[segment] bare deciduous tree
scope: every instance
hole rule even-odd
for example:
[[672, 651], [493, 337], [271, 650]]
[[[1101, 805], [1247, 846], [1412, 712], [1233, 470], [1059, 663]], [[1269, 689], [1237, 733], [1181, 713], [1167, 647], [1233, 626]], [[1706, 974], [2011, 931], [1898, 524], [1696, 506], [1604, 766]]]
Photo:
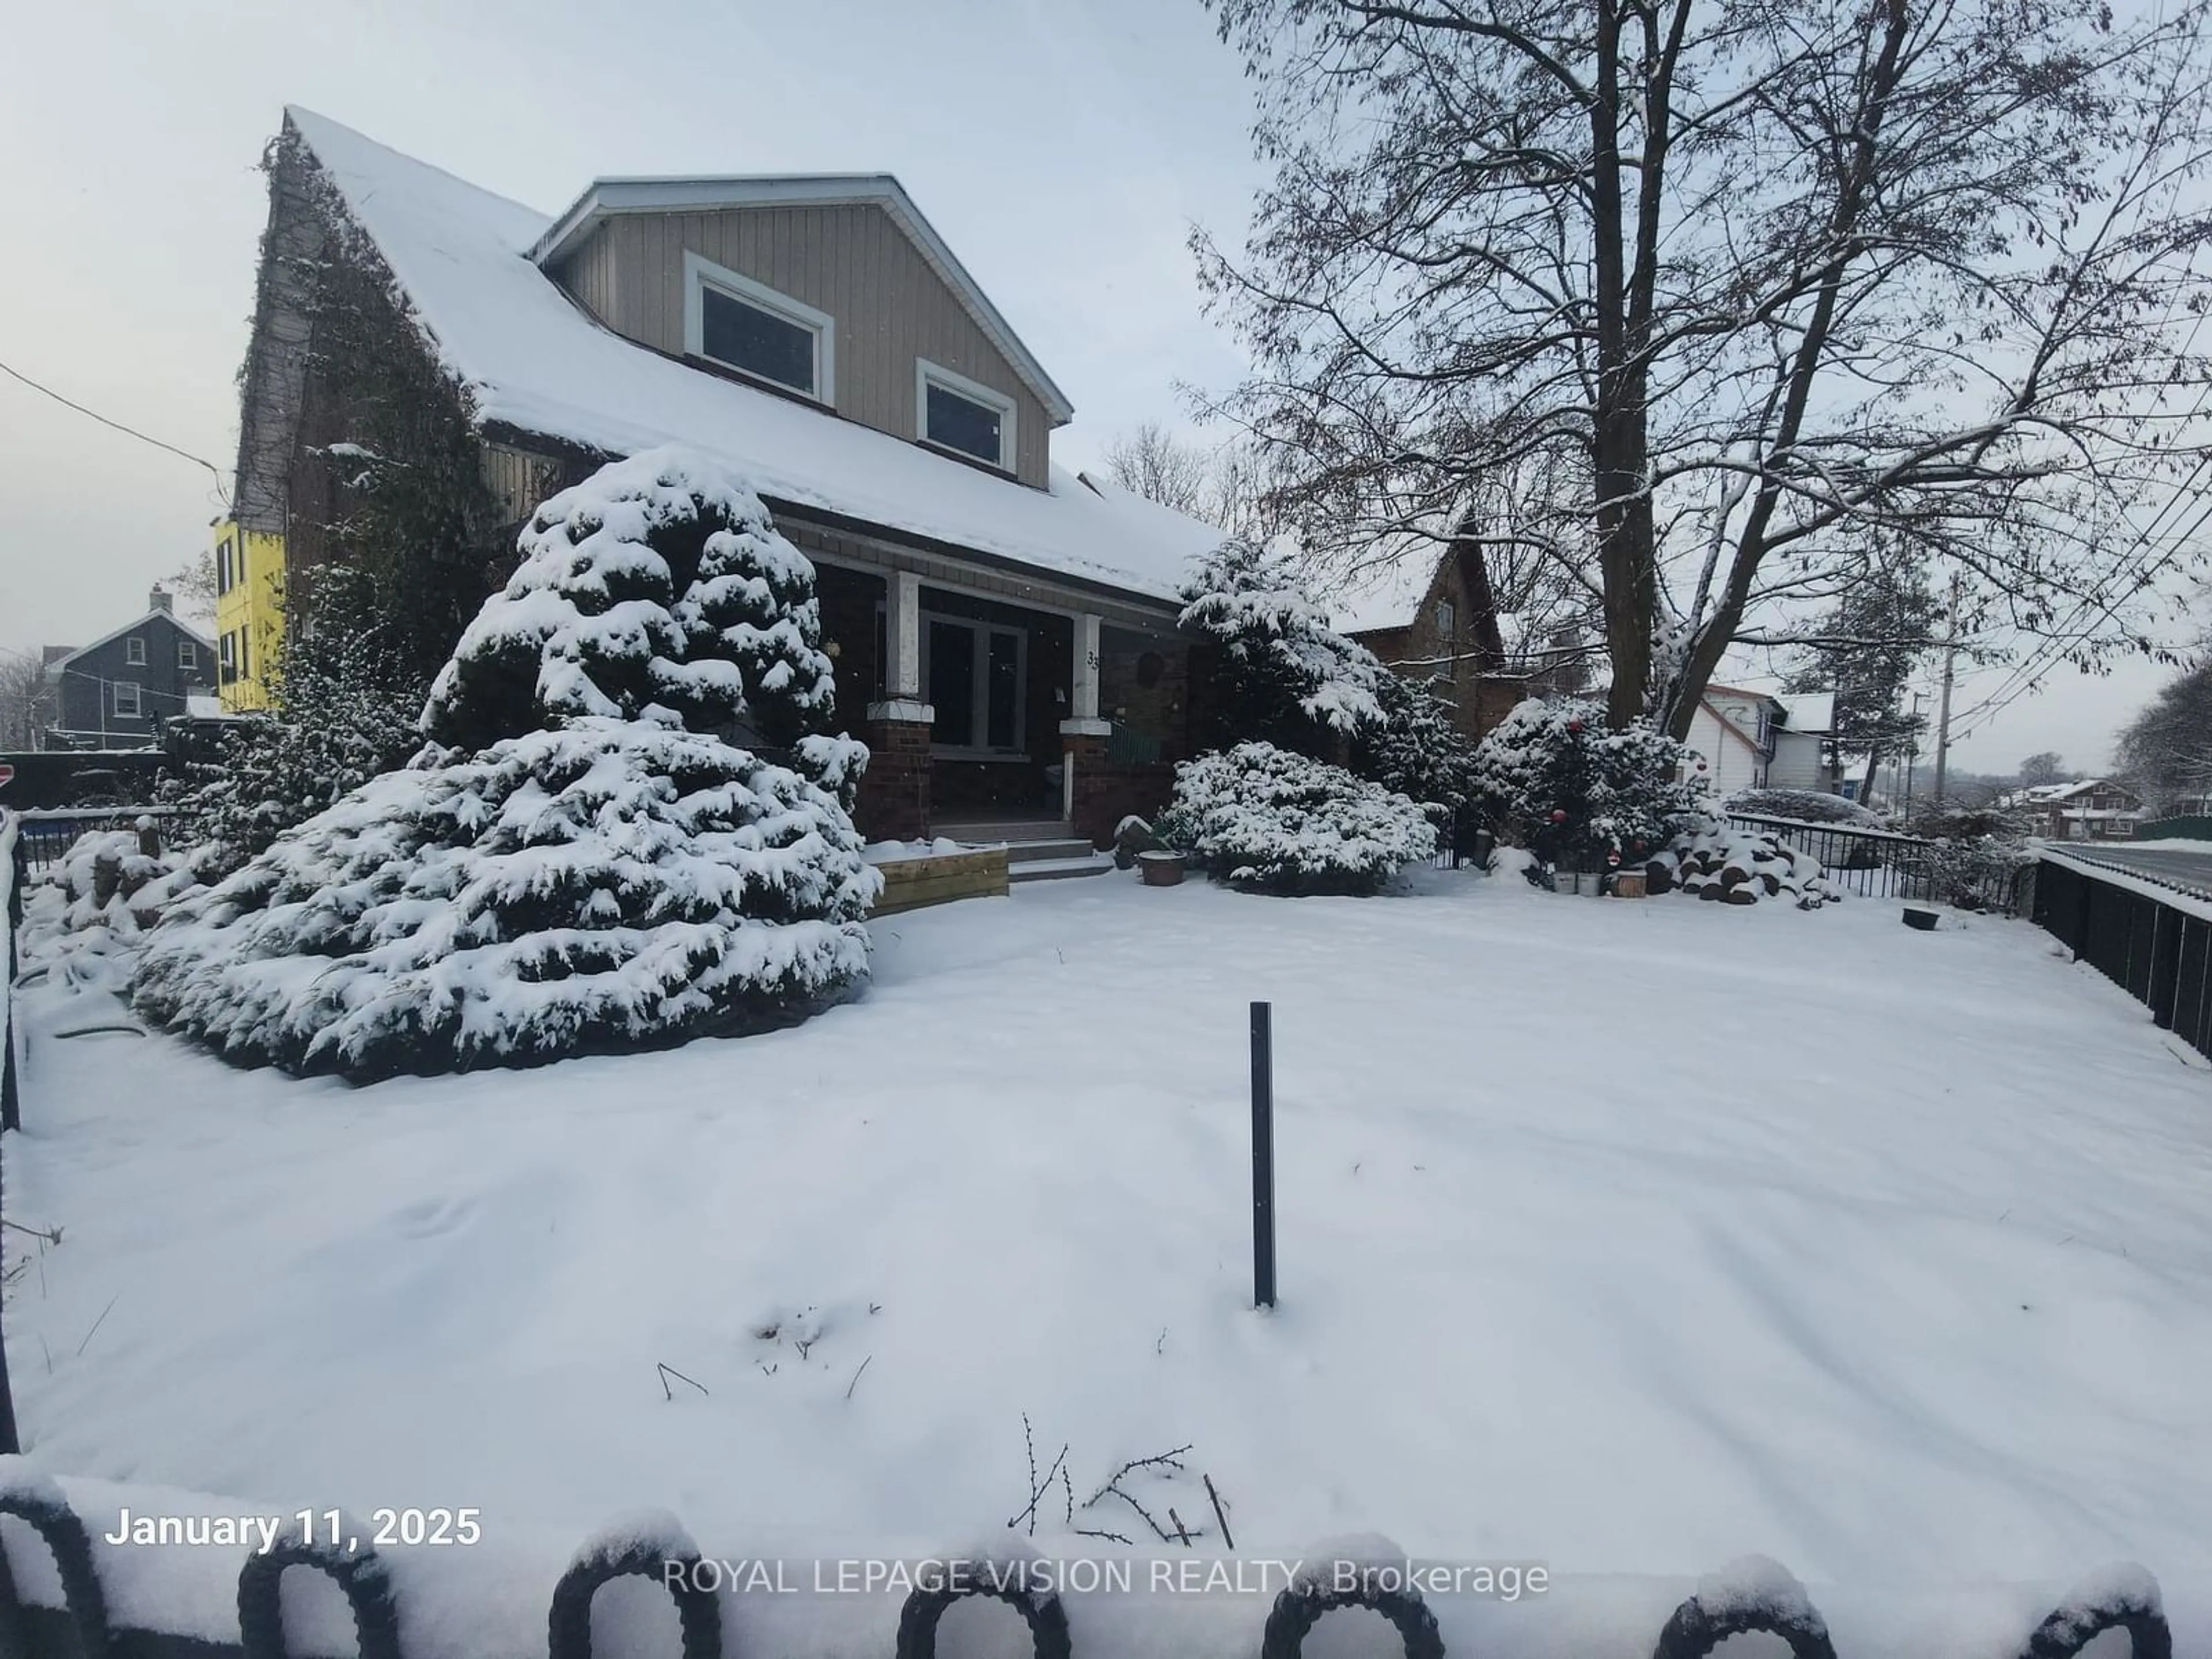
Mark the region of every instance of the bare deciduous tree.
[[2208, 159], [2206, 9], [2202, 0], [2118, 24], [2100, 0], [1209, 0], [1262, 91], [1256, 146], [1274, 169], [1241, 258], [1196, 238], [1203, 283], [1249, 347], [1255, 374], [1216, 410], [1260, 436], [1284, 507], [1307, 528], [1455, 524], [1502, 476], [1547, 481], [1534, 511], [1478, 520], [1486, 542], [1530, 548], [1593, 586], [1613, 668], [1609, 716], [1686, 732], [1703, 689], [1731, 643], [1787, 646], [1865, 574], [1865, 548], [1880, 538], [1963, 585], [1960, 632], [2021, 639], [2084, 663], [2151, 639], [2159, 577], [2195, 557], [2200, 512], [2149, 516], [2203, 477], [2208, 358], [2195, 349], [2207, 301], [2193, 267], [2212, 230], [2191, 188]]
[[1133, 432], [1115, 437], [1106, 447], [1103, 468], [1114, 482], [1146, 498], [1185, 514], [1199, 516], [1210, 490], [1210, 457], [1205, 448], [1178, 438], [1157, 421], [1146, 421]]
[[26, 751], [37, 748], [37, 734], [53, 717], [51, 685], [40, 653], [34, 652], [0, 652], [0, 750]]
[[2160, 690], [2153, 701], [2122, 731], [2116, 756], [2121, 771], [2155, 809], [2166, 810], [2199, 804], [2212, 794], [2212, 654], [2208, 654]]
[[1157, 422], [1149, 421], [1109, 443], [1103, 469], [1110, 480], [1139, 495], [1222, 529], [1225, 536], [1262, 544], [1271, 542], [1281, 526], [1274, 510], [1273, 492], [1261, 452], [1248, 443], [1235, 439], [1211, 447], [1177, 437]]

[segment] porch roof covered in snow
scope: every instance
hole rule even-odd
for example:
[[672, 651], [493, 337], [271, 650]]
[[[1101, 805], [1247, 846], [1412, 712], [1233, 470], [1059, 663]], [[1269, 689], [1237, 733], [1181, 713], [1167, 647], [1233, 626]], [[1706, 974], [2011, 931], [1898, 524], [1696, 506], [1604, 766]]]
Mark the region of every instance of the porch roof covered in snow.
[[286, 118], [403, 289], [437, 359], [467, 389], [478, 427], [535, 434], [614, 456], [679, 441], [732, 462], [770, 503], [825, 512], [908, 537], [964, 548], [1042, 574], [1097, 585], [1156, 604], [1175, 601], [1189, 563], [1224, 539], [1216, 528], [1054, 465], [1043, 489], [993, 475], [871, 428], [690, 367], [619, 337], [584, 312], [531, 257], [558, 228], [551, 217], [479, 188], [307, 110], [289, 108]]

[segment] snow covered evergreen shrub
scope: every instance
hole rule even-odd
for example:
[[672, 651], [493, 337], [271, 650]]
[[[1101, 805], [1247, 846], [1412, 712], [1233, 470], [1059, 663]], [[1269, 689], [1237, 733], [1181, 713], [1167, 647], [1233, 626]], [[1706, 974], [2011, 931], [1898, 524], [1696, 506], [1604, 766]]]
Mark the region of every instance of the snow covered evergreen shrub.
[[1262, 742], [1304, 754], [1323, 756], [1362, 727], [1384, 718], [1380, 700], [1390, 672], [1367, 649], [1333, 631], [1324, 611], [1307, 597], [1284, 562], [1249, 542], [1231, 539], [1202, 561], [1183, 590], [1182, 626], [1205, 635], [1218, 649], [1212, 696], [1203, 705], [1213, 730], [1200, 734], [1201, 747], [1222, 748], [1241, 742]]
[[1871, 828], [1882, 828], [1882, 821], [1876, 813], [1839, 795], [1820, 791], [1790, 789], [1746, 789], [1727, 798], [1727, 810], [1747, 815], [1772, 817], [1805, 822]]
[[[277, 840], [222, 884], [188, 901], [147, 941], [132, 986], [137, 1006], [240, 1062], [367, 1078], [515, 1064], [750, 1030], [802, 1017], [848, 993], [866, 973], [866, 909], [880, 886], [844, 805], [866, 761], [863, 746], [823, 731], [834, 699], [806, 561], [776, 533], [751, 492], [704, 459], [664, 450], [614, 464], [542, 507], [521, 538], [522, 564], [502, 593], [488, 601], [434, 689], [425, 720], [433, 738], [405, 769], [373, 779]], [[767, 738], [783, 750], [773, 762], [731, 740]]]
[[1472, 770], [1473, 791], [1501, 839], [1527, 847], [1546, 864], [1602, 868], [1611, 862], [1631, 862], [1668, 843], [1680, 830], [1699, 820], [1710, 805], [1710, 791], [1697, 772], [1698, 758], [1680, 742], [1646, 725], [1608, 731], [1601, 706], [1585, 700], [1528, 700], [1518, 705], [1475, 749]]
[[1427, 860], [1437, 849], [1436, 830], [1419, 805], [1340, 768], [1263, 743], [1248, 743], [1179, 765], [1170, 808], [1156, 827], [1161, 838], [1218, 879], [1252, 890], [1279, 894], [1373, 893], [1402, 866]]
[[1452, 720], [1450, 709], [1437, 693], [1435, 680], [1418, 682], [1386, 672], [1375, 687], [1381, 718], [1360, 727], [1352, 744], [1350, 768], [1358, 775], [1429, 807], [1435, 821], [1448, 823], [1466, 808], [1474, 796], [1474, 748]]
[[167, 825], [176, 837], [204, 848], [204, 866], [227, 873], [264, 850], [284, 830], [305, 821], [373, 776], [402, 765], [419, 745], [424, 685], [407, 673], [389, 617], [398, 603], [386, 604], [367, 574], [341, 566], [316, 571], [311, 595], [300, 596], [290, 638], [268, 677], [277, 713], [212, 722], [181, 722], [166, 741], [171, 755], [160, 792], [162, 804], [173, 809]]

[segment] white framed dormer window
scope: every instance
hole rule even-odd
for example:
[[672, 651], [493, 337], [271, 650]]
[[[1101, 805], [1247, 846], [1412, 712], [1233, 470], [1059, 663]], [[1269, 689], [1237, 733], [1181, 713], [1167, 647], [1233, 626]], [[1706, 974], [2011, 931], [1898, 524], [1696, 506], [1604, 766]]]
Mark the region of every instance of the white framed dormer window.
[[148, 661], [146, 641], [143, 636], [133, 635], [127, 638], [125, 643], [125, 660], [128, 666], [144, 666]]
[[684, 258], [686, 353], [804, 395], [824, 404], [835, 404], [835, 324], [831, 316], [687, 250]]
[[916, 430], [922, 441], [1010, 472], [1014, 470], [1017, 453], [1016, 405], [1012, 398], [925, 360], [916, 359]]
[[114, 714], [119, 718], [138, 719], [142, 716], [141, 685], [137, 682], [118, 681], [112, 686]]
[[195, 670], [198, 667], [195, 641], [180, 639], [178, 643], [178, 665], [179, 669], [189, 671]]

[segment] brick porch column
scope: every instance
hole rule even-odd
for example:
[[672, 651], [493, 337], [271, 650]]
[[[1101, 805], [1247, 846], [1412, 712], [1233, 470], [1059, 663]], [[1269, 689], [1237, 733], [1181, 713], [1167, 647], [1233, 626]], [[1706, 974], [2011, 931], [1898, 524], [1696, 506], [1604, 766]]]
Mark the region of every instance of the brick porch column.
[[857, 827], [871, 840], [912, 840], [927, 836], [930, 823], [931, 729], [935, 710], [921, 699], [920, 683], [920, 575], [908, 572], [892, 572], [886, 584], [886, 627], [885, 700], [867, 706], [863, 732], [872, 759], [860, 783], [856, 807]]

